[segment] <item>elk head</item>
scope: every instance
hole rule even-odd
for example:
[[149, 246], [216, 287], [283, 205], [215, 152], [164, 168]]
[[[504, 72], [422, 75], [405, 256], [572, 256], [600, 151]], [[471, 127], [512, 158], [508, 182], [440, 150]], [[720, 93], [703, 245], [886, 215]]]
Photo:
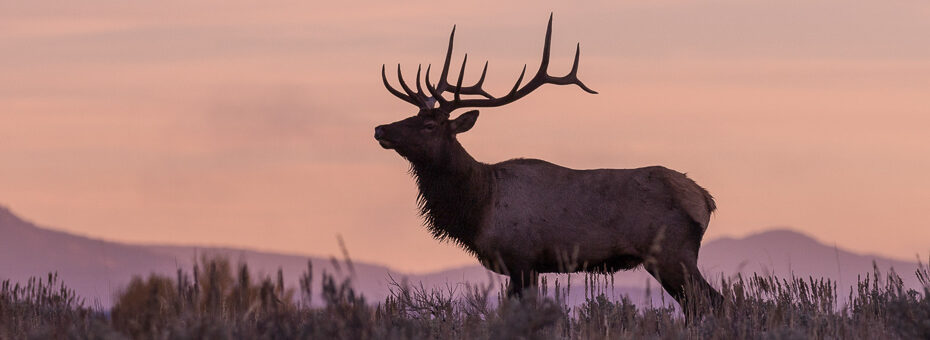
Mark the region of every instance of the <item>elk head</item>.
[[[560, 77], [549, 76], [548, 71], [552, 26], [552, 16], [550, 16], [546, 33], [542, 58], [538, 71], [525, 85], [521, 86], [526, 70], [526, 65], [511, 90], [505, 96], [495, 97], [486, 92], [482, 87], [487, 71], [488, 63], [486, 62], [479, 80], [474, 85], [462, 86], [467, 58], [466, 53], [455, 87], [448, 83], [447, 79], [452, 53], [455, 29], [451, 33], [445, 59], [438, 83], [434, 86], [430, 80], [430, 64], [425, 71], [425, 81], [426, 93], [421, 85], [421, 65], [417, 70], [415, 92], [404, 81], [400, 65], [396, 68], [398, 79], [404, 92], [400, 92], [390, 85], [385, 74], [385, 65], [382, 66], [382, 80], [388, 91], [400, 99], [418, 107], [419, 111], [416, 115], [393, 123], [375, 127], [375, 139], [386, 149], [393, 149], [401, 155], [416, 164], [421, 163], [436, 165], [446, 159], [451, 147], [460, 147], [456, 140], [456, 135], [472, 128], [478, 118], [478, 110], [472, 110], [461, 114], [454, 119], [449, 119], [452, 112], [461, 108], [498, 107], [513, 102], [525, 96], [544, 84], [566, 85], [573, 84], [577, 85], [585, 91], [594, 94], [598, 93], [585, 86], [578, 78], [577, 73], [579, 60], [580, 44], [577, 45], [572, 69], [567, 75]], [[451, 101], [443, 96], [447, 91], [453, 95]]]

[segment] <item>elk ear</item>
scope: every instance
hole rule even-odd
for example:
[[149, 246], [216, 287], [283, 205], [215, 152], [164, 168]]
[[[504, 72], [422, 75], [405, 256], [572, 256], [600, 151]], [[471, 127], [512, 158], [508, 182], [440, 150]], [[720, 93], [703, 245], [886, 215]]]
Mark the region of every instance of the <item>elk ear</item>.
[[451, 130], [457, 134], [465, 132], [471, 129], [474, 125], [477, 119], [479, 113], [478, 110], [472, 110], [462, 114], [455, 119], [451, 121]]

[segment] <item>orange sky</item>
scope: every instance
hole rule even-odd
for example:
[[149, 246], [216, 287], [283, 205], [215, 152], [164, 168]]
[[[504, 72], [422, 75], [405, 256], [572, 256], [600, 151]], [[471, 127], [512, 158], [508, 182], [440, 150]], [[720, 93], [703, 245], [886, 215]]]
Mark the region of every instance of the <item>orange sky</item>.
[[930, 5], [925, 1], [866, 2], [826, 1], [675, 1], [569, 4], [558, 2], [356, 2], [180, 1], [138, 2], [94, 0], [76, 2], [0, 1], [0, 201], [34, 222], [86, 235], [131, 242], [226, 245], [311, 254], [338, 254], [336, 235], [342, 233], [353, 257], [414, 272], [473, 263], [460, 249], [431, 240], [415, 215], [415, 187], [400, 156], [381, 149], [372, 138], [372, 127], [413, 114], [415, 108], [390, 96], [380, 85], [380, 64], [403, 63], [412, 77], [417, 63], [440, 63], [450, 27], [457, 23], [456, 59], [466, 50], [473, 61], [465, 83], [475, 79], [481, 61], [491, 59], [487, 86], [493, 94], [507, 91], [524, 63], [537, 66], [547, 15], [555, 11], [552, 72], [568, 71], [575, 42], [582, 42], [581, 78], [601, 94], [590, 96], [575, 88], [549, 86], [508, 107], [484, 110], [475, 128], [459, 138], [476, 159], [492, 163], [515, 157], [536, 157], [574, 168], [625, 168], [661, 164], [689, 174], [713, 193], [720, 207], [708, 231], [708, 238], [743, 235], [777, 226], [787, 226], [850, 249], [908, 259], [930, 251], [930, 151], [930, 43]]

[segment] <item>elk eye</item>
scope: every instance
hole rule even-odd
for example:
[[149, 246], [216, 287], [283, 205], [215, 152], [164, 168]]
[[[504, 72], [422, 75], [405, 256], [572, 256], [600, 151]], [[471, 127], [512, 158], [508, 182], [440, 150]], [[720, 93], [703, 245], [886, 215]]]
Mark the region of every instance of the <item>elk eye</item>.
[[433, 131], [437, 126], [437, 124], [430, 122], [424, 124], [423, 129], [426, 131]]

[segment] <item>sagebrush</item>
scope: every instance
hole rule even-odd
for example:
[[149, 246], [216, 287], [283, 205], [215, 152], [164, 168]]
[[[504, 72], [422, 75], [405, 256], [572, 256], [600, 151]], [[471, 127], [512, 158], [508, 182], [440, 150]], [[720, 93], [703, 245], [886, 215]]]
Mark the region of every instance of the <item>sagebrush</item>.
[[491, 286], [462, 285], [433, 289], [392, 281], [392, 294], [385, 301], [369, 302], [352, 288], [351, 276], [339, 279], [335, 273], [322, 273], [322, 292], [313, 292], [312, 263], [300, 279], [300, 287], [286, 288], [280, 270], [275, 277], [254, 278], [246, 264], [232, 265], [227, 259], [203, 257], [188, 273], [179, 269], [175, 277], [156, 275], [135, 278], [121, 292], [113, 309], [89, 308], [53, 274], [21, 284], [4, 281], [0, 290], [0, 339], [43, 338], [90, 338], [187, 339], [193, 338], [310, 339], [504, 339], [515, 338], [538, 339], [667, 339], [690, 338], [727, 339], [741, 338], [894, 339], [930, 338], [930, 269], [921, 263], [915, 274], [923, 287], [907, 290], [894, 270], [882, 274], [877, 268], [861, 278], [843, 304], [838, 300], [836, 283], [823, 279], [753, 275], [748, 277], [738, 276], [718, 282], [725, 299], [724, 305], [701, 317], [687, 320], [675, 305], [635, 305], [626, 298], [612, 299], [599, 290], [595, 279], [587, 280], [585, 302], [572, 307], [563, 301], [568, 290], [556, 282], [553, 290], [543, 281], [537, 294], [518, 299], [502, 298]]

